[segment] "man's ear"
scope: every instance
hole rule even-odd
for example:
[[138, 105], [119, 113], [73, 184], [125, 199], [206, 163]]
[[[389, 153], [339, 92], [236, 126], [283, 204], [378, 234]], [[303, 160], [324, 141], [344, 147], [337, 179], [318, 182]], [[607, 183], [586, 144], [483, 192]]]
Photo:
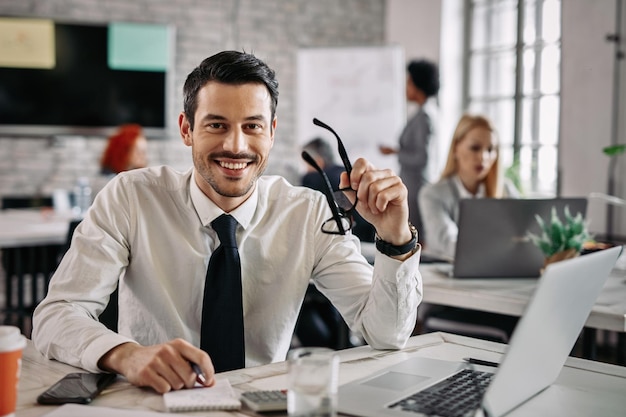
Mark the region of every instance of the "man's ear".
[[277, 117], [275, 116], [271, 124], [271, 139], [272, 143], [271, 145], [273, 148], [274, 140], [274, 136], [276, 131], [277, 123]]
[[184, 112], [180, 112], [178, 120], [179, 130], [183, 143], [187, 146], [192, 146], [192, 129], [190, 124]]

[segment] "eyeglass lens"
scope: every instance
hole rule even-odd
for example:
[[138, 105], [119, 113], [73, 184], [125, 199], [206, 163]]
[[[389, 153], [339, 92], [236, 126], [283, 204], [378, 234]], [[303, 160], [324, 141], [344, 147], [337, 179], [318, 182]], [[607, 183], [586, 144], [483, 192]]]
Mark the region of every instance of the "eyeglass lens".
[[349, 188], [341, 190], [332, 192], [338, 206], [339, 207], [346, 212], [351, 210], [355, 207], [357, 199], [356, 195], [356, 191]]

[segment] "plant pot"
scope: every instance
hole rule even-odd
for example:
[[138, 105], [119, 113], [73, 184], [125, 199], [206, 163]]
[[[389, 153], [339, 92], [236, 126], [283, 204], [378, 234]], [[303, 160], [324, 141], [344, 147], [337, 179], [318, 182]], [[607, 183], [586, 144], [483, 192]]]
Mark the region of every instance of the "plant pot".
[[576, 257], [580, 255], [580, 252], [573, 248], [558, 252], [550, 256], [545, 258], [544, 261], [543, 267], [540, 272], [543, 273], [545, 269], [549, 264]]

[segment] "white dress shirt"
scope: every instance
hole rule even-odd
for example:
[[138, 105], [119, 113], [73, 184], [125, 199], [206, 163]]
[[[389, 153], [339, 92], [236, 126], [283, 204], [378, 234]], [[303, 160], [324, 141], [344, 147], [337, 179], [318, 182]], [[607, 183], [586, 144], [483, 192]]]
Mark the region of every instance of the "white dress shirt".
[[472, 193], [466, 189], [458, 175], [451, 176], [451, 178], [457, 189], [460, 199], [464, 199], [485, 198], [486, 196], [486, 188], [484, 182], [480, 182], [477, 189], [476, 193]]
[[[116, 345], [130, 341], [149, 346], [180, 337], [199, 347], [205, 276], [211, 253], [220, 244], [210, 222], [224, 213], [202, 193], [193, 179], [193, 169], [181, 174], [168, 167], [154, 167], [125, 172], [117, 176], [99, 193], [84, 220], [75, 231], [71, 246], [51, 280], [48, 294], [35, 311], [33, 321], [33, 340], [38, 350], [48, 357], [95, 372], [100, 357]], [[246, 357], [246, 367], [285, 360], [300, 308], [310, 279], [337, 308], [350, 328], [361, 333], [372, 347], [382, 349], [402, 348], [412, 331], [423, 286], [418, 270], [419, 252], [402, 263], [377, 252], [373, 268], [360, 254], [358, 238], [321, 233], [320, 227], [331, 215], [323, 194], [306, 188], [292, 186], [279, 176], [264, 176], [259, 179], [251, 198], [231, 213], [238, 220], [237, 239], [241, 259]], [[119, 334], [108, 330], [95, 320], [104, 309], [119, 280]]]
[[[443, 258], [452, 261], [455, 255], [458, 230], [460, 200], [467, 198], [486, 198], [486, 188], [484, 183], [480, 184], [476, 194], [470, 193], [462, 183], [458, 175], [452, 175], [433, 184], [429, 184], [423, 187], [418, 198], [420, 208], [424, 221], [424, 228], [426, 232], [426, 251], [434, 256]], [[503, 183], [503, 197], [508, 198], [518, 198], [519, 194], [511, 182], [505, 179]]]

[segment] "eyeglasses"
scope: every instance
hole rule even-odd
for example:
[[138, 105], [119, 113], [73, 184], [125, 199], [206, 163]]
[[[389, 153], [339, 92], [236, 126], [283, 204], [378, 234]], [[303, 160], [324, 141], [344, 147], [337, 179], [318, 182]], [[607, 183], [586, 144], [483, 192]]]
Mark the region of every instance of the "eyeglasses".
[[[352, 213], [357, 202], [357, 198], [356, 191], [348, 187], [334, 191], [326, 174], [310, 155], [306, 151], [302, 151], [302, 158], [314, 168], [323, 178], [324, 189], [323, 190], [332, 213], [333, 217], [324, 222], [321, 229], [323, 233], [345, 235], [348, 230], [352, 229], [353, 224]], [[336, 137], [338, 145], [338, 150], [346, 172], [349, 177], [352, 170], [352, 166], [342, 141], [336, 132], [329, 126], [314, 117], [313, 123], [330, 131]]]

